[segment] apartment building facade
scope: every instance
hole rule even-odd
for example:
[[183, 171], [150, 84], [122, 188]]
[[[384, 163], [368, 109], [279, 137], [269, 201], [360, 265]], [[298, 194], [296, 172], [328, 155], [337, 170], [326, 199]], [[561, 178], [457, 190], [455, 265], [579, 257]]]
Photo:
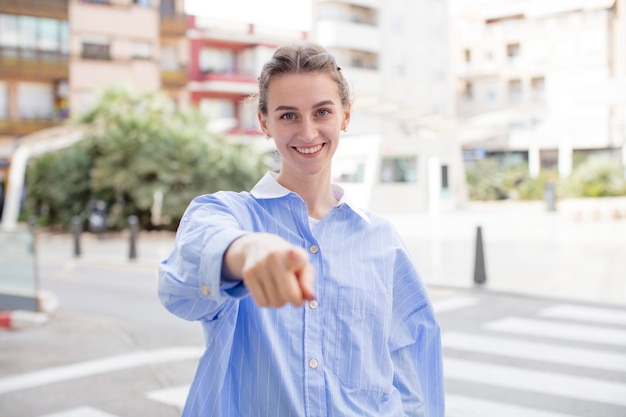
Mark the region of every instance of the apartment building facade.
[[129, 85], [136, 89], [153, 91], [163, 89], [178, 103], [186, 105], [187, 63], [186, 20], [183, 0], [15, 0], [0, 3], [0, 186], [6, 182], [11, 156], [18, 146], [29, 138], [30, 134], [63, 124], [70, 115], [81, 112], [94, 101], [100, 90], [114, 84]]
[[222, 20], [206, 16], [189, 16], [188, 40], [189, 48], [189, 80], [187, 87], [190, 104], [200, 110], [209, 120], [208, 130], [225, 135], [231, 140], [246, 143], [257, 142], [263, 136], [259, 130], [257, 116], [257, 103], [254, 97], [257, 91], [257, 78], [264, 63], [269, 60], [277, 47], [286, 43], [307, 40], [309, 32], [297, 30], [280, 29], [252, 23]]
[[[269, 142], [260, 140], [255, 101], [249, 99], [256, 91], [256, 78], [262, 66], [279, 44], [310, 39], [326, 46], [337, 58], [354, 91], [352, 123], [337, 156], [335, 178], [353, 191], [361, 204], [380, 212], [414, 212], [454, 208], [465, 200], [465, 182], [460, 152], [448, 124], [441, 122], [452, 117], [454, 110], [446, 2], [441, 0], [330, 0], [312, 0], [313, 19], [311, 32], [220, 20], [205, 16], [184, 16], [184, 0], [15, 0], [16, 7], [0, 6], [0, 45], [25, 50], [26, 40], [35, 35], [31, 56], [41, 56], [45, 50], [46, 61], [28, 62], [33, 73], [26, 73], [22, 68], [11, 73], [0, 72], [0, 156], [6, 167], [12, 150], [26, 133], [62, 123], [69, 115], [82, 111], [93, 102], [100, 89], [115, 84], [127, 84], [142, 90], [163, 90], [180, 106], [195, 106], [210, 119], [208, 129], [226, 135], [232, 140], [256, 143], [269, 150]], [[32, 29], [32, 23], [14, 24], [12, 32], [3, 20], [23, 22], [37, 17], [53, 5], [55, 9], [43, 17], [45, 27], [55, 24], [54, 35], [45, 35], [53, 30]], [[41, 124], [26, 132], [24, 127], [34, 120]], [[9, 131], [7, 125], [20, 126], [21, 131]], [[51, 62], [58, 66], [56, 72], [47, 69]], [[7, 171], [0, 171], [0, 182]]]
[[624, 96], [626, 90], [625, 53], [626, 49], [625, 12], [626, 3], [622, 0], [575, 0], [544, 2], [527, 0], [512, 2], [492, 2], [466, 9], [455, 21], [455, 65], [458, 84], [458, 113], [460, 120], [459, 136], [469, 160], [492, 154], [502, 158], [528, 162], [530, 174], [534, 178], [543, 170], [556, 170], [562, 177], [570, 174], [576, 162], [589, 155], [606, 154], [626, 161], [625, 139], [626, 103]]
[[381, 213], [399, 213], [436, 212], [458, 208], [466, 202], [465, 174], [460, 149], [455, 140], [451, 119], [454, 115], [453, 77], [450, 71], [450, 46], [447, 1], [435, 0], [314, 0], [312, 37], [336, 56], [345, 75], [353, 87], [354, 101], [349, 133], [342, 140], [335, 162], [335, 178], [354, 194], [361, 204]]

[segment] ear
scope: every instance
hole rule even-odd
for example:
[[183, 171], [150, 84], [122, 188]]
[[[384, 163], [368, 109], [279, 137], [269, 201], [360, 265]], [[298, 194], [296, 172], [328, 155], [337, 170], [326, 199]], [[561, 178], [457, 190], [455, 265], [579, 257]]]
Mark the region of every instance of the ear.
[[349, 126], [351, 111], [351, 103], [348, 103], [346, 107], [344, 109], [344, 118], [342, 122], [341, 129], [342, 130], [347, 130], [348, 124]]
[[267, 123], [266, 117], [260, 112], [258, 112], [257, 115], [260, 127], [262, 131], [267, 137], [271, 136]]

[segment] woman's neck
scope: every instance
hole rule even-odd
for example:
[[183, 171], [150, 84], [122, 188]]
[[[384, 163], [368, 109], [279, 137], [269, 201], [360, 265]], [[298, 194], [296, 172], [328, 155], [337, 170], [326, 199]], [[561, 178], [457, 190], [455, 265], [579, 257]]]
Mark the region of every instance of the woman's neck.
[[302, 178], [295, 180], [286, 175], [283, 176], [279, 173], [277, 180], [281, 185], [298, 194], [303, 200], [307, 207], [308, 215], [316, 219], [321, 219], [336, 205], [337, 201], [332, 192], [332, 188], [329, 175], [308, 176], [307, 178]]

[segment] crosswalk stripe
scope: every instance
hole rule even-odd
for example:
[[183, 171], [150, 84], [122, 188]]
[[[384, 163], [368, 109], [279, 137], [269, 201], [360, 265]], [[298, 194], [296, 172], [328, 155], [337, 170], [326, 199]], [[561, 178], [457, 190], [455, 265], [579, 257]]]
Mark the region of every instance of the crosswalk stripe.
[[569, 340], [611, 345], [626, 346], [626, 331], [622, 330], [596, 326], [550, 322], [538, 320], [513, 317], [506, 318], [486, 323], [483, 327], [489, 330], [512, 333], [565, 339]]
[[190, 387], [190, 385], [184, 385], [182, 386], [172, 387], [160, 390], [148, 392], [146, 395], [149, 399], [177, 407], [183, 410]]
[[563, 375], [542, 371], [522, 369], [510, 366], [482, 363], [447, 357], [444, 361], [444, 374], [447, 379], [452, 379], [466, 381], [498, 387], [554, 395], [579, 400], [586, 400], [622, 406], [626, 406], [626, 385], [589, 378], [571, 375]]
[[613, 371], [621, 371], [626, 372], [626, 354], [604, 352], [596, 350], [554, 345], [549, 344], [508, 339], [455, 332], [447, 332], [442, 335], [443, 348], [449, 348], [515, 358], [528, 359], [536, 361], [563, 364], [588, 368], [594, 368]]
[[51, 414], [47, 414], [39, 417], [119, 417], [112, 414], [107, 413], [100, 410], [89, 407], [81, 407], [58, 412]]
[[509, 417], [576, 417], [572, 415], [545, 411], [509, 404], [458, 395], [446, 394], [446, 417], [500, 417], [504, 416]]
[[539, 315], [545, 317], [554, 318], [569, 319], [609, 324], [626, 325], [626, 311], [618, 311], [613, 309], [590, 307], [585, 306], [567, 305], [564, 304], [551, 307], [540, 311]]
[[158, 363], [194, 359], [199, 358], [204, 350], [199, 347], [175, 347], [149, 351], [141, 351], [62, 366], [50, 368], [38, 371], [13, 376], [0, 379], [0, 394], [11, 392], [23, 389], [36, 387], [44, 385], [97, 374], [110, 372]]
[[460, 296], [458, 297], [451, 297], [443, 299], [435, 299], [433, 302], [433, 308], [436, 313], [441, 313], [460, 309], [476, 305], [480, 301], [475, 297], [466, 297]]

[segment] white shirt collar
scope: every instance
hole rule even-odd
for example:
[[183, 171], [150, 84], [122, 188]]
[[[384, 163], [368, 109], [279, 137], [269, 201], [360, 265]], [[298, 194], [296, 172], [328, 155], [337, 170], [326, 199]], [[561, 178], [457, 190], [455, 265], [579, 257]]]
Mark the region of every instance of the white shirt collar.
[[[250, 192], [256, 199], [265, 199], [284, 197], [292, 191], [284, 187], [276, 181], [277, 174], [274, 172], [267, 172]], [[369, 216], [360, 208], [353, 203], [345, 191], [340, 185], [334, 183], [331, 184], [333, 195], [338, 201], [337, 206], [347, 205], [356, 213], [367, 222], [371, 223]]]

